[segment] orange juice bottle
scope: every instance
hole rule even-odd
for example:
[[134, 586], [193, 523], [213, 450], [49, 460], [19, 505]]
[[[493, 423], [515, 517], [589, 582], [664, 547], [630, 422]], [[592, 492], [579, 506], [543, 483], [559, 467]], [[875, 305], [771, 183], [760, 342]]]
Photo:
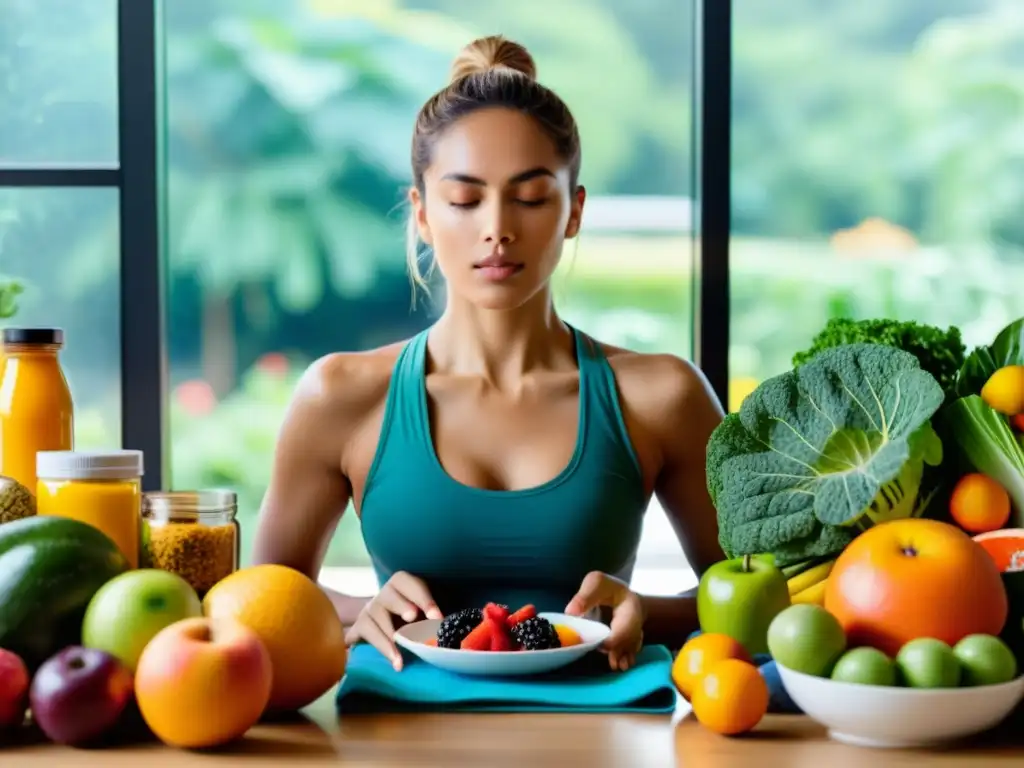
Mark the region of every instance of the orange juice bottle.
[[0, 374], [0, 474], [13, 478], [35, 494], [36, 488], [36, 454], [40, 451], [69, 450], [73, 449], [73, 403], [69, 387], [57, 354], [63, 346], [63, 332], [59, 329], [35, 328], [7, 328], [2, 331], [3, 365]]

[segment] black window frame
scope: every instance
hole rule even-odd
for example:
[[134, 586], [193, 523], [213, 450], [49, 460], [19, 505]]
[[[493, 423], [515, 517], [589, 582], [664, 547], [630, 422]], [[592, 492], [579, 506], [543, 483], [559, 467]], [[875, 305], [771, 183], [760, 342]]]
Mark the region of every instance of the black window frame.
[[[144, 451], [146, 468], [143, 484], [145, 491], [163, 489], [168, 477], [166, 294], [165, 198], [165, 157], [162, 136], [165, 109], [163, 66], [163, 0], [117, 0], [117, 29], [119, 158], [118, 163], [68, 166], [24, 165], [0, 167], [0, 187], [114, 188], [119, 191], [120, 267], [120, 316], [121, 446]], [[693, 147], [696, 157], [693, 181], [698, 213], [696, 224], [698, 242], [693, 284], [693, 357], [724, 406], [728, 405], [731, 98], [731, 34], [732, 0], [695, 0], [695, 121]]]

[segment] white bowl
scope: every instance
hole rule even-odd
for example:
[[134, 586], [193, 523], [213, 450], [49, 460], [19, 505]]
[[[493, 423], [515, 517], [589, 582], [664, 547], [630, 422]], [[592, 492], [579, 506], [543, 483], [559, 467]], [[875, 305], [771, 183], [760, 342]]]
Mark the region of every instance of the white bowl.
[[426, 641], [436, 636], [441, 620], [424, 620], [406, 625], [397, 630], [394, 637], [396, 644], [433, 666], [461, 674], [480, 676], [520, 676], [541, 674], [563, 667], [581, 658], [598, 647], [609, 636], [610, 628], [602, 623], [566, 614], [542, 612], [538, 614], [552, 623], [567, 625], [579, 633], [582, 643], [568, 647], [534, 651], [491, 652], [441, 648], [425, 645]]
[[986, 731], [1003, 721], [1024, 698], [1024, 675], [1004, 684], [946, 689], [918, 689], [857, 684], [808, 675], [777, 664], [782, 683], [793, 700], [807, 716], [825, 726], [833, 740], [857, 746], [890, 748], [936, 746]]

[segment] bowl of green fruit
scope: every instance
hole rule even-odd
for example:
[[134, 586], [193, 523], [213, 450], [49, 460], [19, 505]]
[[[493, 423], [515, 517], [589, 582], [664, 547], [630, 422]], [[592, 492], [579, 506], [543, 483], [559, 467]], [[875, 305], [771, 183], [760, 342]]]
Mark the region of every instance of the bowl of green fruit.
[[987, 731], [1001, 723], [1024, 699], [1024, 675], [1019, 674], [1016, 658], [1004, 641], [992, 635], [976, 634], [964, 637], [952, 646], [936, 638], [922, 637], [907, 641], [893, 657], [869, 645], [850, 647], [839, 621], [821, 606], [798, 603], [780, 613], [769, 627], [768, 644], [787, 694], [807, 716], [825, 726], [831, 739], [856, 746], [890, 748], [939, 746]]

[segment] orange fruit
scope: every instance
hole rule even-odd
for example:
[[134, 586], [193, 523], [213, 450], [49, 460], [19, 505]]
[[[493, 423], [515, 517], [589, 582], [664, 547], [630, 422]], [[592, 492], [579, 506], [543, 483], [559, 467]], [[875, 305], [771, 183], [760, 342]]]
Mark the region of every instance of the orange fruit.
[[738, 659], [752, 663], [751, 657], [740, 643], [729, 636], [721, 633], [703, 633], [687, 641], [678, 653], [671, 670], [671, 678], [683, 697], [688, 700], [699, 681], [712, 665], [725, 659]]
[[767, 712], [769, 704], [769, 690], [764, 678], [753, 664], [739, 659], [726, 659], [714, 663], [700, 680], [692, 694], [692, 705], [694, 716], [704, 727], [723, 735], [739, 735], [755, 728]]
[[581, 643], [582, 639], [578, 632], [566, 625], [555, 624], [554, 627], [559, 639], [561, 647], [569, 647]]
[[908, 640], [925, 637], [941, 640], [951, 646], [970, 634], [999, 635], [1008, 617], [1008, 600], [999, 570], [984, 548], [956, 526], [936, 520], [911, 518], [891, 521], [874, 526], [858, 536], [838, 556], [825, 588], [824, 608], [835, 616], [847, 634], [848, 646], [871, 645], [893, 657]]
[[267, 648], [272, 662], [273, 678], [268, 710], [291, 711], [304, 707], [328, 691], [344, 674], [348, 657], [343, 626], [328, 597], [316, 583], [298, 571], [282, 565], [265, 564], [239, 570], [220, 581], [207, 593], [203, 601], [204, 614], [213, 618], [227, 617], [237, 620], [255, 632]]
[[1008, 521], [1011, 511], [1011, 503], [1007, 491], [997, 482], [986, 475], [979, 473], [971, 473], [963, 476], [957, 483], [952, 492], [950, 502], [950, 511], [952, 519], [967, 532], [974, 534], [990, 532], [1003, 527]]

